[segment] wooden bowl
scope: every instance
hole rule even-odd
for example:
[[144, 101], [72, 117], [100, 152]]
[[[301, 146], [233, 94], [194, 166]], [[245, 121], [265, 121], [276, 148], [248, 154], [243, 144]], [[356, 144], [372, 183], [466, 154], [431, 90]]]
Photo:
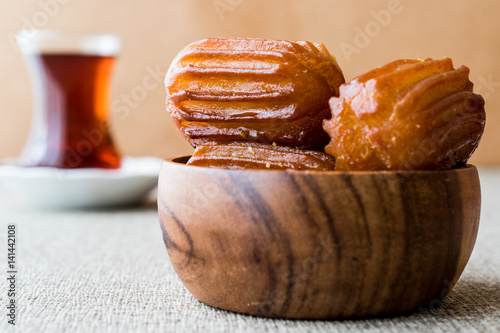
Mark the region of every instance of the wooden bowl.
[[480, 213], [480, 185], [476, 168], [470, 165], [464, 168], [444, 171], [378, 172], [281, 171], [263, 170], [231, 170], [186, 166], [187, 157], [168, 159], [163, 162], [159, 180], [158, 206], [164, 240], [174, 269], [188, 290], [201, 302], [223, 309], [249, 314], [285, 318], [343, 318], [368, 317], [408, 313], [435, 306], [446, 296], [460, 276], [472, 252], [478, 229]]

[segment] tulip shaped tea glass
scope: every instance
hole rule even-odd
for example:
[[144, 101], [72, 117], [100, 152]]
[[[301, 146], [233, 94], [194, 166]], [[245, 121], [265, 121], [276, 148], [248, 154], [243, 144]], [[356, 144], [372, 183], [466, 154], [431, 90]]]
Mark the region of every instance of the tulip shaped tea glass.
[[120, 157], [113, 143], [109, 129], [109, 102], [110, 80], [115, 63], [115, 59], [121, 49], [121, 39], [117, 36], [104, 34], [100, 35], [80, 35], [48, 30], [25, 30], [17, 34], [17, 43], [27, 63], [32, 82], [34, 94], [34, 112], [30, 135], [20, 159], [21, 164], [27, 166], [44, 166], [62, 168], [120, 168]]

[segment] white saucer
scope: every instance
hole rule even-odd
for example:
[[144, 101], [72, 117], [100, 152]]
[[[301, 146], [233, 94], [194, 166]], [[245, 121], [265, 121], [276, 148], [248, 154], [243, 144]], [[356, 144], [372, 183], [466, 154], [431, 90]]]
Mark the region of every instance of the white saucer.
[[96, 168], [68, 169], [61, 169], [49, 167], [23, 167], [16, 164], [16, 159], [3, 160], [0, 166], [0, 186], [19, 197], [28, 203], [37, 207], [65, 209], [70, 208], [94, 208], [119, 206], [137, 203], [142, 200], [147, 193], [157, 185], [158, 177], [162, 159], [153, 157], [124, 157], [120, 169], [100, 169]]

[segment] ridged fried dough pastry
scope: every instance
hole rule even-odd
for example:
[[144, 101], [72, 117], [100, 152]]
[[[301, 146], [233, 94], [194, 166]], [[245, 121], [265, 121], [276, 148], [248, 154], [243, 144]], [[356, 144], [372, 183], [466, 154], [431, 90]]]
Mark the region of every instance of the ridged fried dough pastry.
[[321, 150], [329, 140], [328, 135], [322, 130], [322, 121], [330, 116], [328, 101], [331, 96], [338, 96], [340, 86], [344, 81], [344, 77], [335, 59], [327, 50], [323, 44], [316, 43], [255, 39], [207, 39], [192, 43], [180, 52], [170, 67], [165, 80], [167, 95], [166, 103], [167, 109], [178, 128], [193, 146], [209, 142], [253, 141]]
[[469, 69], [464, 66], [454, 69], [451, 59], [445, 58], [441, 60], [397, 60], [360, 76], [340, 88], [340, 97], [330, 99], [330, 105], [333, 116], [331, 120], [325, 120], [323, 127], [330, 135], [331, 141], [324, 150], [336, 158], [336, 170], [402, 170], [447, 169], [465, 164], [476, 148], [483, 133], [485, 122], [484, 99], [479, 95], [472, 93], [473, 84], [469, 80]]
[[335, 161], [333, 157], [327, 154], [317, 151], [306, 150], [272, 144], [265, 144], [236, 142], [227, 144], [209, 144], [199, 145], [190, 159], [189, 158], [188, 165], [232, 169], [285, 169], [308, 170], [334, 170], [335, 166]]

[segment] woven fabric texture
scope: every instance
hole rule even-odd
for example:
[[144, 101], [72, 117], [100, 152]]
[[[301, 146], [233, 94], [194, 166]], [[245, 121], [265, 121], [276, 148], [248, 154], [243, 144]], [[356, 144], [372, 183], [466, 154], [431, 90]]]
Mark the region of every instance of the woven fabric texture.
[[[473, 254], [461, 278], [442, 306], [408, 316], [380, 319], [332, 321], [277, 320], [247, 316], [216, 309], [198, 302], [183, 286], [171, 266], [163, 242], [154, 202], [141, 207], [109, 211], [49, 211], [31, 210], [12, 201], [5, 193], [0, 191], [0, 249], [6, 250], [7, 225], [13, 223], [17, 226], [17, 295], [18, 310], [16, 326], [9, 325], [5, 314], [7, 301], [6, 283], [0, 294], [0, 332], [257, 332], [496, 332], [500, 332], [500, 170], [481, 169], [482, 197], [482, 213], [479, 234]], [[1, 265], [6, 276], [6, 254]]]

